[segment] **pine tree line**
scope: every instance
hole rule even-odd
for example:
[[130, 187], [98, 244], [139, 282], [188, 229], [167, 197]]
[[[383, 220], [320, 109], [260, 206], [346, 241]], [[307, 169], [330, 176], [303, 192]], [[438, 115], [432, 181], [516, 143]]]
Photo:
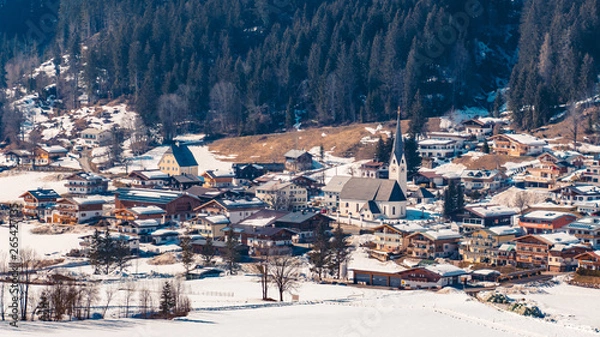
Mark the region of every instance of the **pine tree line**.
[[[316, 121], [320, 125], [389, 120], [395, 116], [396, 107], [400, 106], [416, 119], [441, 113], [452, 107], [471, 102], [475, 92], [493, 89], [489, 77], [508, 77], [510, 65], [500, 66], [499, 55], [514, 54], [516, 46], [496, 31], [513, 32], [517, 27], [520, 2], [487, 4], [485, 11], [477, 12], [450, 42], [443, 39], [443, 33], [456, 15], [465, 13], [465, 2], [456, 0], [313, 1], [295, 0], [282, 4], [266, 0], [223, 0], [166, 2], [155, 0], [98, 1], [94, 0], [60, 0], [57, 22], [49, 44], [37, 47], [37, 53], [57, 60], [57, 73], [68, 64], [68, 74], [58, 74], [65, 80], [56, 88], [66, 106], [77, 106], [77, 86], [82, 86], [92, 101], [126, 96], [134, 104], [148, 126], [161, 122], [164, 139], [170, 140], [172, 133], [192, 128], [220, 134], [255, 134], [293, 126], [296, 116], [302, 115], [302, 122]], [[478, 40], [488, 41], [495, 50], [482, 59]], [[446, 42], [440, 51], [434, 49], [441, 39]], [[485, 69], [492, 69], [495, 74], [480, 76]]]

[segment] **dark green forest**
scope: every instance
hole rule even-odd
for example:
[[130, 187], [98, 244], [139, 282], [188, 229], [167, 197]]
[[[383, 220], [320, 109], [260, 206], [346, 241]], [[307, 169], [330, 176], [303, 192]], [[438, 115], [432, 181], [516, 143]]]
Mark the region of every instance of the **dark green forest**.
[[[14, 86], [18, 82], [28, 89], [60, 98], [64, 109], [77, 107], [79, 95], [85, 94], [94, 102], [123, 97], [138, 111], [148, 126], [160, 125], [164, 139], [168, 140], [178, 133], [191, 130], [223, 135], [240, 135], [272, 132], [291, 127], [299, 121], [306, 125], [338, 125], [356, 122], [387, 121], [395, 118], [398, 106], [411, 122], [411, 134], [419, 133], [426, 117], [440, 115], [453, 108], [478, 105], [496, 113], [502, 104], [508, 103], [518, 127], [529, 129], [542, 125], [557, 111], [556, 107], [589, 96], [596, 84], [600, 54], [600, 12], [597, 0], [372, 0], [0, 0], [0, 86]], [[33, 66], [52, 58], [59, 79], [26, 76]], [[493, 95], [499, 88], [510, 87], [506, 94]], [[47, 85], [57, 81], [57, 86], [48, 93]]]

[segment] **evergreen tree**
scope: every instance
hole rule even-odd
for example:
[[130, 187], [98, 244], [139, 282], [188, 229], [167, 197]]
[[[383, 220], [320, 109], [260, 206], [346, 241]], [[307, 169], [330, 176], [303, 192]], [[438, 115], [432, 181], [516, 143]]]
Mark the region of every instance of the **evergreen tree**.
[[44, 321], [51, 321], [50, 309], [50, 305], [48, 297], [46, 291], [42, 291], [39, 303], [36, 309], [35, 313], [38, 317], [39, 320]]
[[319, 280], [321, 280], [323, 276], [323, 273], [327, 267], [330, 263], [331, 259], [331, 246], [327, 232], [328, 226], [325, 221], [321, 221], [317, 226], [315, 233], [315, 238], [312, 244], [312, 250], [308, 253], [309, 261], [311, 264], [311, 271], [317, 274]]
[[409, 176], [413, 175], [417, 173], [421, 165], [422, 159], [418, 150], [418, 144], [414, 137], [407, 137], [404, 142], [404, 150], [407, 167], [407, 173]]
[[165, 280], [162, 290], [160, 298], [159, 310], [163, 318], [168, 319], [172, 313], [175, 306], [175, 296], [170, 282]]
[[101, 252], [102, 238], [100, 232], [96, 229], [91, 240], [90, 248], [88, 256], [90, 265], [94, 266], [95, 274], [99, 274], [100, 272], [101, 260], [102, 262]]
[[444, 217], [449, 218], [450, 218], [456, 208], [456, 198], [455, 200], [456, 192], [456, 184], [452, 181], [447, 187], [445, 191], [444, 192], [444, 207], [443, 211]]
[[181, 262], [184, 267], [185, 271], [186, 279], [189, 279], [189, 273], [192, 268], [195, 261], [195, 257], [192, 249], [191, 238], [188, 236], [183, 236], [180, 241], [180, 246], [182, 250], [181, 253]]
[[339, 224], [333, 232], [333, 240], [331, 243], [331, 257], [328, 270], [329, 269], [330, 273], [334, 275], [338, 279], [340, 279], [342, 266], [349, 260], [350, 256], [350, 244], [346, 241], [346, 236], [343, 231]]
[[[375, 153], [375, 157], [374, 159], [379, 162], [386, 162], [385, 157], [386, 159], [386, 147], [383, 138], [380, 136], [377, 143]], [[387, 156], [389, 157], [389, 153]]]
[[235, 234], [233, 230], [230, 230], [227, 234], [226, 240], [225, 253], [224, 259], [226, 263], [228, 272], [231, 274], [236, 274], [239, 267], [238, 263], [241, 257], [239, 250], [240, 244], [236, 237], [235, 239]]
[[482, 147], [482, 152], [487, 154], [490, 153], [490, 149], [489, 145], [487, 141], [487, 139], [484, 139]]
[[204, 265], [209, 266], [213, 264], [213, 260], [216, 254], [216, 248], [214, 247], [213, 240], [211, 237], [207, 237], [206, 242], [204, 246], [202, 246], [201, 253], [202, 258]]

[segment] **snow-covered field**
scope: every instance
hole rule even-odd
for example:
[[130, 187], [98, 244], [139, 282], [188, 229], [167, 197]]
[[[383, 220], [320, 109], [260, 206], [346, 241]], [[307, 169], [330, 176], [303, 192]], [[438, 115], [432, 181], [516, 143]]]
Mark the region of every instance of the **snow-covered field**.
[[21, 201], [23, 200], [18, 197], [28, 190], [40, 188], [51, 188], [60, 194], [65, 193], [69, 190], [64, 186], [65, 181], [61, 179], [71, 174], [67, 173], [44, 172], [26, 171], [6, 171], [0, 174], [0, 202]]
[[[231, 308], [219, 309], [201, 307], [200, 296], [190, 296], [194, 299], [194, 307], [199, 308], [183, 319], [171, 321], [154, 320], [116, 319], [76, 322], [21, 322], [18, 329], [0, 324], [0, 335], [5, 336], [66, 336], [70, 335], [101, 336], [121, 336], [134, 337], [207, 335], [216, 336], [270, 336], [283, 335], [291, 337], [322, 336], [375, 336], [396, 333], [403, 336], [435, 336], [439, 335], [472, 337], [481, 336], [491, 337], [498, 336], [598, 336], [590, 327], [576, 324], [571, 320], [559, 318], [556, 322], [526, 317], [496, 309], [458, 291], [444, 291], [440, 293], [421, 291], [404, 292], [325, 285], [308, 284], [297, 290], [301, 301], [293, 305], [268, 304], [244, 303], [236, 310]], [[260, 287], [248, 277], [238, 276], [221, 279], [210, 279], [188, 282], [189, 288], [201, 293], [218, 286], [224, 298], [214, 297], [212, 302], [221, 302], [223, 306], [230, 306], [225, 295], [231, 291], [236, 294], [251, 290], [255, 297], [260, 294]], [[576, 295], [580, 296], [590, 311], [587, 317], [593, 321], [597, 307], [587, 305], [599, 299], [599, 293], [587, 294], [577, 291]], [[557, 302], [552, 304], [555, 310], [562, 306], [563, 287], [556, 287], [558, 293], [539, 296], [557, 296]], [[572, 305], [564, 307], [565, 314], [585, 310]]]

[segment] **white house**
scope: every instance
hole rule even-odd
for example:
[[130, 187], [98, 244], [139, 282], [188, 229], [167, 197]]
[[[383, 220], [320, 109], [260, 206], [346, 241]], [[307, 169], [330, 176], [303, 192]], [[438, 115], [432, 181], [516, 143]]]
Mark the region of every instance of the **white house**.
[[448, 158], [456, 156], [460, 148], [456, 140], [448, 139], [444, 139], [431, 138], [427, 139], [421, 140], [418, 143], [418, 150], [421, 157], [440, 158]]
[[88, 128], [80, 132], [80, 137], [85, 145], [96, 146], [103, 146], [108, 144], [112, 140], [112, 135], [111, 131], [107, 130], [103, 130], [92, 128]]

